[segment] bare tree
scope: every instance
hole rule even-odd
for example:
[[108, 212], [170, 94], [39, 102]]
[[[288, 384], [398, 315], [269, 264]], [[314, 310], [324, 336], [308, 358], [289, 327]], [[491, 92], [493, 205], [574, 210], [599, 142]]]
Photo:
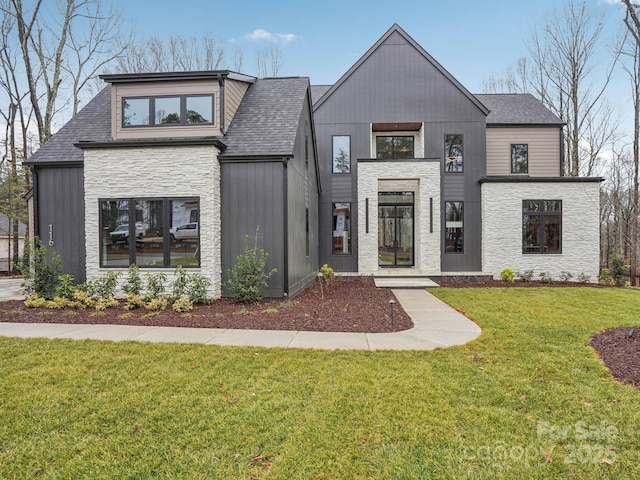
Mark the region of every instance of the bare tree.
[[282, 55], [280, 47], [276, 43], [272, 43], [267, 47], [260, 47], [255, 50], [255, 61], [257, 76], [263, 78], [269, 76], [274, 76], [272, 77], [278, 76], [281, 65]]

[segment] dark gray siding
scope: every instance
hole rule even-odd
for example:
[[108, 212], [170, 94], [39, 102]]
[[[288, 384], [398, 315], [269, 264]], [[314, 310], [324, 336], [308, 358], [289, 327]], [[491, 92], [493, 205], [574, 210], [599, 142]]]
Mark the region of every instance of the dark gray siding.
[[[235, 264], [237, 256], [244, 252], [246, 234], [253, 241], [256, 229], [259, 225], [259, 247], [264, 249], [269, 255], [267, 270], [277, 268], [277, 273], [272, 276], [269, 287], [265, 293], [267, 297], [282, 297], [284, 293], [285, 251], [284, 169], [282, 162], [262, 162], [258, 160], [240, 163], [221, 163], [221, 176], [222, 274], [223, 283], [227, 281], [227, 271]], [[223, 291], [225, 295], [229, 292]]]
[[[301, 116], [295, 144], [295, 156], [288, 163], [287, 169], [288, 231], [288, 281], [289, 295], [293, 296], [315, 279], [318, 271], [318, 188], [315, 170], [316, 161], [313, 144], [313, 135], [311, 129], [311, 115], [309, 106], [306, 104]], [[306, 207], [309, 207], [309, 255], [307, 255], [306, 228]], [[308, 168], [305, 160], [305, 148], [308, 154]], [[305, 134], [308, 139], [305, 143]]]
[[[320, 208], [320, 263], [328, 263], [338, 271], [357, 271], [357, 203], [356, 159], [371, 157], [371, 123], [419, 122], [424, 124], [425, 158], [438, 158], [443, 162], [444, 134], [464, 134], [464, 173], [459, 175], [443, 175], [442, 188], [443, 200], [465, 200], [465, 254], [454, 256], [441, 255], [442, 271], [481, 271], [480, 189], [477, 180], [484, 175], [486, 160], [486, 115], [475, 102], [431, 62], [400, 33], [394, 32], [375, 50], [332, 92], [326, 95], [315, 111], [315, 120], [323, 189]], [[348, 256], [331, 255], [332, 202], [352, 202], [353, 254]], [[331, 174], [332, 162], [332, 135], [351, 135], [351, 174]]]
[[[55, 253], [61, 257], [63, 272], [73, 275], [77, 283], [82, 283], [86, 280], [84, 211], [84, 192], [83, 169], [80, 165], [72, 167], [37, 167], [37, 195], [35, 199], [37, 212], [37, 234], [50, 251]], [[53, 246], [49, 246], [49, 225], [51, 227]], [[99, 239], [87, 239], [97, 243]]]

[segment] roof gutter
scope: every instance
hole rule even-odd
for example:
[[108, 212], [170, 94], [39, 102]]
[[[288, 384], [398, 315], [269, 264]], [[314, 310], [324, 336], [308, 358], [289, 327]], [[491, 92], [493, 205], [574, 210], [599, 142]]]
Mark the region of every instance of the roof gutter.
[[220, 131], [222, 135], [226, 135], [225, 118], [225, 89], [224, 80], [223, 76], [218, 76], [218, 82], [220, 90]]

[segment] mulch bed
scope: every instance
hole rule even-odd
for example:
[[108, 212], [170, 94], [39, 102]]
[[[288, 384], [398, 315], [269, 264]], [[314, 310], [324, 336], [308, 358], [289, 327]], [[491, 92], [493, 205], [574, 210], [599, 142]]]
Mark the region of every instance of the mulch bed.
[[35, 309], [26, 307], [22, 301], [0, 302], [0, 321], [9, 322], [136, 325], [155, 326], [224, 328], [243, 329], [348, 332], [380, 333], [406, 330], [414, 325], [399, 303], [394, 304], [393, 323], [390, 314], [389, 300], [397, 300], [390, 289], [376, 287], [371, 279], [358, 278], [336, 278], [328, 289], [321, 290], [318, 282], [306, 289], [292, 300], [265, 300], [255, 304], [239, 304], [227, 299], [220, 299], [209, 305], [196, 305], [191, 313], [177, 313], [170, 308], [161, 312], [153, 312], [143, 309], [126, 311], [121, 305], [99, 313], [92, 309], [76, 310]]
[[603, 332], [592, 337], [590, 344], [595, 350], [610, 371], [614, 378], [623, 383], [629, 384], [640, 390], [640, 326], [629, 327], [610, 329]]

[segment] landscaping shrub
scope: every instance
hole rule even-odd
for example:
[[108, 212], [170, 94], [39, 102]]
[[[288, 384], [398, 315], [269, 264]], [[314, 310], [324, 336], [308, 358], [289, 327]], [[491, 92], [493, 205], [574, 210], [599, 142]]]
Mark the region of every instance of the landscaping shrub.
[[131, 264], [128, 268], [127, 273], [127, 277], [125, 281], [122, 286], [122, 289], [125, 294], [130, 295], [128, 294], [140, 295], [142, 289], [143, 283], [142, 279], [139, 272], [139, 267], [135, 264]]
[[144, 307], [145, 303], [139, 294], [133, 293], [128, 293], [126, 297], [124, 308], [127, 310], [132, 310], [138, 308]]
[[191, 302], [205, 304], [210, 302], [207, 295], [207, 289], [211, 284], [211, 280], [203, 275], [196, 273], [192, 273], [187, 276], [186, 295]]
[[604, 286], [612, 286], [614, 283], [609, 270], [610, 269], [604, 268], [600, 271], [599, 279], [599, 283]]
[[258, 249], [258, 240], [259, 226], [255, 234], [253, 246], [250, 246], [249, 234], [245, 236], [245, 249], [244, 253], [238, 256], [235, 264], [228, 272], [227, 286], [236, 302], [245, 303], [253, 303], [257, 302], [264, 297], [264, 291], [268, 285], [269, 278], [276, 272], [275, 268], [267, 273], [265, 269], [268, 258], [268, 254], [262, 249]]
[[172, 307], [174, 311], [181, 313], [189, 312], [193, 310], [193, 302], [188, 298], [184, 297], [180, 297], [174, 302]]
[[561, 271], [560, 278], [562, 282], [566, 283], [568, 282], [573, 278], [573, 274], [567, 271]]
[[57, 285], [55, 296], [60, 297], [67, 299], [72, 299], [73, 295], [76, 290], [76, 287], [74, 283], [74, 277], [69, 274], [63, 274], [58, 277], [58, 287]]
[[626, 265], [624, 258], [613, 255], [610, 262], [611, 266], [610, 273], [613, 283], [618, 286], [622, 286], [626, 285], [629, 275], [629, 270]]
[[512, 283], [514, 283], [514, 279], [515, 275], [513, 269], [509, 268], [505, 268], [501, 271], [500, 275], [503, 282]]
[[581, 272], [578, 276], [577, 278], [578, 282], [583, 283], [589, 283], [590, 281], [590, 276], [587, 275], [583, 272]]
[[144, 296], [144, 301], [148, 302], [152, 301], [158, 298], [165, 290], [164, 282], [168, 279], [165, 273], [145, 273], [146, 285], [146, 292]]
[[541, 272], [539, 275], [541, 282], [547, 284], [551, 284], [553, 281], [552, 277], [545, 272]]
[[26, 280], [23, 286], [26, 293], [31, 295], [35, 294], [48, 300], [53, 299], [56, 294], [56, 290], [58, 286], [58, 279], [61, 274], [62, 260], [56, 253], [49, 255], [47, 249], [36, 236], [29, 269], [25, 272]]
[[145, 308], [152, 311], [160, 311], [165, 310], [168, 304], [168, 299], [164, 297], [157, 297], [152, 299], [145, 304]]
[[103, 276], [86, 283], [86, 290], [89, 295], [95, 299], [109, 299], [115, 296], [117, 285], [117, 279], [121, 276], [121, 272], [115, 272], [108, 270]]
[[530, 282], [532, 279], [534, 275], [534, 270], [532, 269], [528, 269], [530, 270], [525, 270], [521, 273], [518, 273], [517, 276], [524, 282]]

